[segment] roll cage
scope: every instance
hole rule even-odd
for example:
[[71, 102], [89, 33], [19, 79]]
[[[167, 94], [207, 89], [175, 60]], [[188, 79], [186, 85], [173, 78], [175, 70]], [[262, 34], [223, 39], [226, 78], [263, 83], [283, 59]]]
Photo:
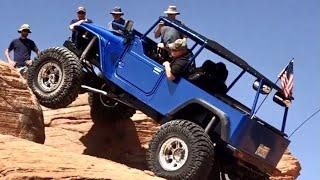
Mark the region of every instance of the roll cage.
[[205, 48], [214, 53], [236, 65], [242, 69], [242, 71], [236, 79], [229, 85], [228, 90], [230, 90], [234, 85], [239, 78], [246, 72], [248, 72], [259, 80], [263, 80], [264, 83], [274, 89], [280, 92], [281, 88], [274, 83], [248, 64], [247, 62], [224, 47], [215, 41], [208, 38], [198, 33], [177, 21], [172, 21], [166, 17], [159, 17], [159, 19], [142, 35], [141, 39], [144, 39], [157, 25], [160, 21], [164, 21], [165, 25], [173, 27], [177, 29], [187, 36], [189, 38], [196, 42], [191, 49], [192, 50], [200, 44], [200, 48], [195, 52], [193, 57], [192, 57], [191, 61], [195, 61], [195, 59], [201, 52], [204, 48]]

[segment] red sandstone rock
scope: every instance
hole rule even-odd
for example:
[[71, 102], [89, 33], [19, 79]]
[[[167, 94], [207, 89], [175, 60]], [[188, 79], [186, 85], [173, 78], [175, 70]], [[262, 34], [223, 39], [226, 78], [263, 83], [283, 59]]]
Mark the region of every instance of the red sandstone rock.
[[272, 180], [293, 180], [297, 178], [300, 174], [301, 166], [298, 160], [293, 156], [289, 150], [287, 150], [281, 159], [277, 166], [277, 169], [282, 173], [278, 174], [274, 174], [273, 177], [269, 178]]
[[0, 60], [0, 134], [12, 135], [40, 143], [44, 143], [45, 138], [43, 116], [42, 111], [35, 97], [27, 86], [26, 82], [15, 69], [9, 66]]
[[148, 172], [144, 172], [140, 170], [130, 168], [130, 167], [113, 162], [109, 160], [102, 159], [70, 152], [38, 144], [11, 136], [5, 135], [0, 135], [0, 179], [118, 179], [122, 180], [159, 179], [161, 178], [154, 177]]

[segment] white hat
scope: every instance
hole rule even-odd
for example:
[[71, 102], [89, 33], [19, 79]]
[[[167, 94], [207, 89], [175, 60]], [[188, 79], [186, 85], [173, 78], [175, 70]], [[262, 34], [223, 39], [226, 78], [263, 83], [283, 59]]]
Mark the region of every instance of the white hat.
[[184, 39], [177, 39], [175, 42], [168, 44], [168, 48], [172, 50], [182, 50], [187, 49], [187, 38], [182, 38]]
[[81, 6], [77, 8], [77, 12], [83, 11], [82, 12], [86, 13], [86, 9], [83, 7]]
[[177, 7], [175, 6], [170, 5], [166, 11], [163, 12], [166, 14], [177, 14], [175, 15], [181, 14], [177, 11]]
[[18, 30], [19, 33], [21, 33], [21, 31], [26, 30], [30, 31], [28, 32], [31, 33], [31, 28], [29, 24], [25, 24], [21, 25], [21, 26]]

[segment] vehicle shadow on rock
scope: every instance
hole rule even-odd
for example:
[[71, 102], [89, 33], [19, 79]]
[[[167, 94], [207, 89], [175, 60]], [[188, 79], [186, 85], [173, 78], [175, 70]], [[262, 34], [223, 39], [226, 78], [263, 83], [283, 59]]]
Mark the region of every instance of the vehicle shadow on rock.
[[141, 143], [140, 143], [134, 122], [130, 118], [117, 121], [111, 121], [95, 123], [88, 132], [88, 133], [81, 137], [80, 140], [86, 148], [83, 153], [84, 154], [97, 157], [111, 160], [119, 163], [124, 164], [130, 167], [139, 169], [143, 170], [147, 169], [145, 157], [146, 151], [145, 149], [141, 147]]

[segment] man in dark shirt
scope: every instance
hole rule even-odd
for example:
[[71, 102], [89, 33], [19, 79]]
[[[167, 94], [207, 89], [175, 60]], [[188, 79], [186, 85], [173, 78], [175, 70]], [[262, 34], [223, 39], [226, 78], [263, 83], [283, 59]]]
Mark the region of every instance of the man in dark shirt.
[[167, 78], [172, 81], [179, 77], [187, 75], [188, 71], [187, 66], [189, 62], [190, 57], [194, 54], [187, 49], [187, 39], [185, 38], [181, 39], [177, 39], [175, 42], [168, 44], [173, 61], [171, 63], [168, 61], [166, 61], [162, 64], [164, 65]]
[[111, 16], [112, 14], [113, 19], [112, 21], [108, 23], [108, 29], [119, 33], [123, 33], [122, 32], [118, 26], [112, 24], [112, 22], [118, 23], [119, 24], [124, 25], [126, 21], [125, 20], [122, 16], [124, 15], [124, 14], [121, 9], [120, 7], [114, 7], [111, 13], [110, 11]]
[[[31, 33], [31, 30], [29, 25], [27, 24], [23, 24], [18, 31], [20, 34], [20, 38], [16, 39], [13, 40], [5, 51], [5, 55], [10, 65], [17, 68], [21, 68], [23, 67], [32, 65], [31, 55], [31, 51], [34, 51], [39, 57], [40, 53], [40, 52], [33, 40], [27, 38], [29, 33]], [[10, 56], [10, 53], [13, 49], [14, 51], [14, 56], [13, 60]]]
[[71, 20], [69, 27], [70, 30], [72, 30], [72, 42], [78, 43], [78, 39], [80, 39], [82, 35], [81, 32], [77, 31], [76, 31], [75, 27], [80, 25], [80, 24], [85, 22], [86, 23], [92, 23], [94, 22], [90, 19], [86, 18], [86, 9], [83, 7], [78, 7], [77, 10], [77, 19], [75, 19]]

